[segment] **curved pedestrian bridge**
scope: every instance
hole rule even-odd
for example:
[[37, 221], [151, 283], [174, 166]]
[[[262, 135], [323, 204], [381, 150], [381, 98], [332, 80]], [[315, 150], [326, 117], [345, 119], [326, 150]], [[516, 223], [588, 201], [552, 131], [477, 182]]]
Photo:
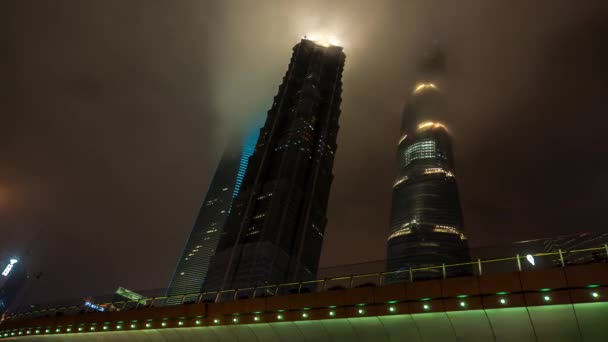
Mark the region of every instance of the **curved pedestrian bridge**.
[[608, 341], [608, 264], [596, 263], [584, 265], [560, 267], [542, 270], [503, 273], [395, 284], [378, 287], [365, 287], [212, 303], [184, 304], [159, 307], [150, 307], [127, 311], [99, 312], [6, 320], [0, 326], [2, 340], [31, 341], [300, 341], [570, 341]]

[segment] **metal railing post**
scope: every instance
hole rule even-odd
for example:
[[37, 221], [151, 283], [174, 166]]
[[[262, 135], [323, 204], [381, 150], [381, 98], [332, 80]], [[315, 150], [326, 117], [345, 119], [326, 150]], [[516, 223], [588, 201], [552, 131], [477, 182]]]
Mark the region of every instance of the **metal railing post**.
[[410, 282], [413, 282], [414, 281], [412, 268], [410, 266], [409, 270]]
[[478, 267], [479, 275], [482, 275], [482, 264], [480, 259], [478, 257]]
[[349, 284], [349, 288], [352, 288], [353, 284], [353, 283], [354, 278], [352, 274], [350, 277]]
[[196, 303], [198, 304], [202, 302], [203, 294], [204, 293], [200, 293], [198, 297], [197, 298]]
[[604, 244], [605, 249], [607, 257], [608, 257], [608, 244]]
[[325, 291], [326, 290], [327, 282], [328, 279], [326, 278], [325, 277], [322, 284], [322, 288], [321, 291]]
[[237, 300], [238, 293], [238, 289], [235, 289], [234, 291], [233, 300]]
[[221, 291], [218, 290], [216, 296], [215, 301], [213, 302], [218, 303], [219, 301], [219, 296], [220, 298]]
[[298, 286], [298, 294], [300, 294], [301, 293], [302, 283], [301, 281]]
[[518, 270], [520, 273], [522, 270], [522, 268], [520, 259], [520, 255], [518, 253], [516, 256], [517, 260]]
[[257, 286], [254, 286], [253, 292], [252, 294], [252, 298], [253, 300], [256, 296]]
[[444, 262], [442, 265], [443, 280], [444, 279], [446, 279], [446, 267]]
[[381, 287], [383, 284], [383, 273], [381, 272], [378, 273], [379, 277], [379, 285], [377, 286]]
[[564, 267], [565, 267], [565, 264], [562, 251], [563, 250], [559, 249], [558, 250], [561, 266]]

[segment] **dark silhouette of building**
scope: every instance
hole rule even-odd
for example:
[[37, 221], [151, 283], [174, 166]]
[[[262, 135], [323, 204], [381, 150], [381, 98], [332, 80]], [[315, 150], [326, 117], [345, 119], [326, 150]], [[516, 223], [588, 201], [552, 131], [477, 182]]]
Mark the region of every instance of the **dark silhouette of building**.
[[[442, 81], [445, 71], [444, 55], [436, 48], [425, 55], [421, 66], [418, 81], [413, 88], [404, 111], [401, 133], [397, 151], [397, 177], [393, 187], [390, 229], [388, 239], [387, 271], [406, 270], [436, 265], [461, 263], [469, 261], [467, 241], [463, 229], [463, 223], [452, 153], [451, 139], [448, 129], [443, 121], [447, 107], [443, 94], [444, 88]], [[443, 269], [438, 269], [414, 273], [422, 277], [430, 277], [443, 274]], [[463, 271], [463, 268], [447, 268], [446, 272], [449, 276]], [[388, 279], [398, 280], [409, 277], [409, 271], [397, 276]]]
[[342, 84], [341, 79], [345, 58], [342, 47], [309, 40], [305, 38], [293, 47], [293, 54], [286, 74], [270, 109], [254, 153], [251, 158], [241, 190], [235, 201], [207, 277], [205, 288], [210, 290], [251, 287], [288, 281], [297, 281], [310, 279], [316, 276], [326, 222], [326, 210], [333, 176], [332, 172], [340, 111]]
[[[238, 194], [243, 180], [249, 159], [253, 152], [259, 135], [259, 126], [253, 125], [247, 131], [246, 137], [241, 136], [235, 137], [228, 145], [222, 156], [192, 230], [181, 255], [167, 291], [167, 296], [189, 295], [184, 300], [193, 300], [201, 290], [206, 276], [211, 258], [214, 254], [232, 205], [233, 198]], [[182, 298], [177, 297], [168, 300], [172, 303], [180, 303]]]
[[23, 288], [27, 278], [27, 274], [23, 262], [17, 258], [11, 258], [0, 261], [0, 315], [1, 315], [11, 308], [15, 303], [19, 294]]

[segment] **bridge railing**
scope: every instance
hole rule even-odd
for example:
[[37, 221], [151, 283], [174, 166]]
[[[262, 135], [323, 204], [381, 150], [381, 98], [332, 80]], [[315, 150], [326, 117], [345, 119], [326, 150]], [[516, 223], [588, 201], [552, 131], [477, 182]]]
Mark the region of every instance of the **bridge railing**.
[[8, 320], [13, 320], [39, 317], [84, 314], [99, 311], [119, 311], [134, 310], [150, 307], [161, 307], [172, 305], [212, 302], [264, 297], [289, 294], [328, 291], [357, 287], [380, 286], [390, 283], [411, 282], [431, 279], [446, 278], [463, 275], [479, 275], [503, 272], [517, 272], [567, 266], [577, 264], [600, 262], [608, 262], [608, 243], [602, 246], [582, 249], [562, 250], [555, 252], [516, 255], [507, 257], [482, 260], [478, 259], [467, 263], [434, 265], [426, 267], [410, 268], [406, 267], [399, 270], [387, 272], [383, 271], [328, 277], [321, 279], [259, 286], [247, 288], [211, 291], [174, 296], [159, 296], [139, 299], [134, 301], [100, 302], [94, 303], [95, 307], [82, 304], [71, 305], [53, 306], [40, 309], [18, 311], [4, 317]]

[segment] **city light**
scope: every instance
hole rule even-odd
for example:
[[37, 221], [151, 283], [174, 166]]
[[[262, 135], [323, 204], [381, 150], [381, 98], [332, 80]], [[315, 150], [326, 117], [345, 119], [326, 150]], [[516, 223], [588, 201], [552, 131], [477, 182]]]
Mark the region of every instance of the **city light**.
[[551, 297], [547, 295], [545, 295], [544, 297], [543, 295], [543, 299], [546, 303], [547, 302], [551, 301]]
[[10, 259], [9, 263], [5, 268], [2, 273], [2, 275], [6, 277], [10, 272], [13, 267], [13, 265], [17, 263], [18, 261], [19, 260], [12, 258], [14, 259]]
[[526, 255], [526, 260], [533, 266], [535, 266], [535, 261], [534, 257], [530, 254]]
[[591, 295], [593, 298], [598, 298], [600, 297], [599, 293], [595, 292], [592, 292]]
[[254, 316], [254, 321], [259, 321], [260, 319], [260, 317], [258, 316]]
[[100, 312], [104, 312], [106, 310], [102, 306], [92, 303], [88, 301], [85, 301], [84, 305], [95, 310]]
[[334, 315], [335, 317], [335, 311], [331, 311], [330, 310], [329, 315], [333, 317]]
[[466, 302], [462, 301], [459, 303], [460, 307], [464, 307], [462, 308], [466, 307]]
[[397, 309], [393, 306], [390, 306], [389, 309], [390, 312], [395, 312], [396, 310]]
[[304, 36], [304, 39], [311, 41], [318, 45], [325, 47], [335, 46], [339, 46], [340, 44], [339, 40], [334, 36], [330, 35], [328, 36], [315, 34], [312, 34]]
[[424, 304], [423, 307], [424, 310], [429, 310], [430, 308], [431, 307], [427, 304]]
[[283, 315], [279, 314], [278, 316], [277, 314], [277, 319], [280, 320], [284, 319], [283, 318]]
[[418, 125], [418, 130], [420, 130], [428, 128], [443, 128], [447, 130], [447, 127], [442, 124], [437, 122], [427, 121], [428, 122], [424, 122]]
[[435, 84], [431, 83], [420, 83], [415, 86], [414, 91], [413, 93], [416, 94], [428, 89], [438, 90], [438, 88]]
[[364, 309], [360, 308], [362, 309], [358, 309], [358, 314], [360, 314], [361, 315], [365, 313]]
[[500, 304], [504, 304], [503, 305], [507, 303], [506, 299], [504, 298], [502, 298], [499, 300]]
[[218, 319], [214, 319], [213, 323], [214, 321], [214, 324], [219, 324], [220, 322], [220, 320]]

